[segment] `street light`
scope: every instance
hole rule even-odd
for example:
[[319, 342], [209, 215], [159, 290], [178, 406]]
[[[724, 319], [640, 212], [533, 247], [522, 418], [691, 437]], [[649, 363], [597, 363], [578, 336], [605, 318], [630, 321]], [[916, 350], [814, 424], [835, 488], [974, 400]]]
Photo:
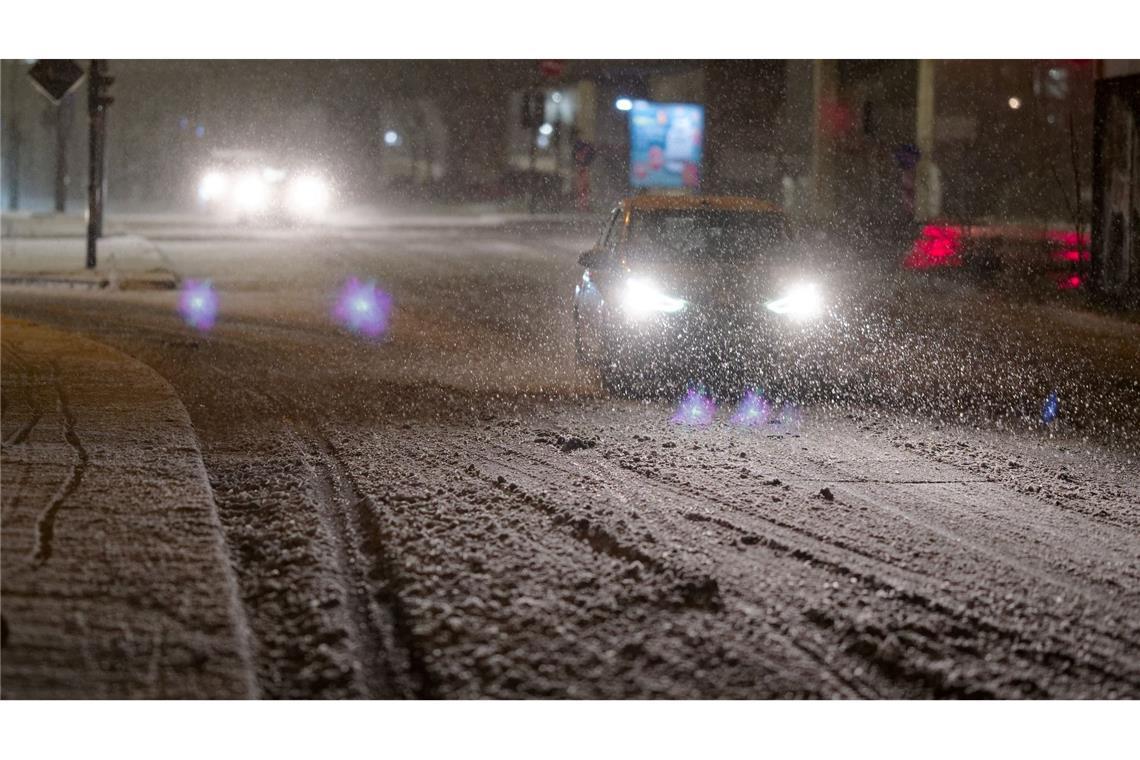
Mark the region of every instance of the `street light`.
[[399, 136], [397, 132], [393, 130], [387, 130], [384, 135], [384, 141], [386, 145], [392, 146], [396, 145], [399, 141]]
[[630, 111], [633, 107], [633, 103], [631, 99], [623, 96], [618, 98], [615, 102], [615, 108], [620, 111]]

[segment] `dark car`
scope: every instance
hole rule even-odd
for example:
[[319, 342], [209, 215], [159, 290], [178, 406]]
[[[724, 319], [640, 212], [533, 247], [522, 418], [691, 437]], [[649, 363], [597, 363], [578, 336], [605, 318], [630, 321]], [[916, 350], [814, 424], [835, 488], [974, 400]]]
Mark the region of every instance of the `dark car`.
[[766, 387], [810, 368], [818, 354], [830, 311], [826, 285], [816, 273], [807, 252], [792, 240], [785, 214], [776, 206], [756, 199], [727, 197], [640, 196], [622, 201], [611, 214], [595, 247], [580, 256], [583, 271], [573, 299], [578, 366], [596, 370], [607, 390], [620, 393], [659, 393], [687, 383], [730, 383], [743, 387]]

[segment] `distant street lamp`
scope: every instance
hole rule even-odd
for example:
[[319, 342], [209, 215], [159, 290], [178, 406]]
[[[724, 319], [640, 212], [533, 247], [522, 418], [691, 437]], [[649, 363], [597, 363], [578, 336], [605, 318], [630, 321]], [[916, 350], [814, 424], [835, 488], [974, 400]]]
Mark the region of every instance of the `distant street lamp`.
[[384, 135], [384, 141], [386, 145], [391, 146], [395, 146], [399, 141], [399, 136], [397, 132], [393, 130], [387, 130]]
[[615, 108], [620, 111], [630, 111], [633, 107], [633, 103], [631, 99], [623, 96], [618, 98], [615, 102]]
[[1022, 104], [1020, 99], [1017, 97], [1012, 97], [1008, 99], [1008, 104], [1011, 109], [1016, 110], [1020, 108]]

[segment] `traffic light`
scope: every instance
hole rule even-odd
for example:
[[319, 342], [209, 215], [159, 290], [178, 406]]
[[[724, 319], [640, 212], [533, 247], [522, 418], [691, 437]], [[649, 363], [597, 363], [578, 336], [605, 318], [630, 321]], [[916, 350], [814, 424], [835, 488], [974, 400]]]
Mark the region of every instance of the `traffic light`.
[[89, 86], [93, 105], [97, 107], [105, 107], [111, 105], [115, 99], [108, 94], [109, 89], [116, 79], [112, 76], [108, 76], [105, 72], [105, 61], [93, 61], [88, 74], [90, 79]]

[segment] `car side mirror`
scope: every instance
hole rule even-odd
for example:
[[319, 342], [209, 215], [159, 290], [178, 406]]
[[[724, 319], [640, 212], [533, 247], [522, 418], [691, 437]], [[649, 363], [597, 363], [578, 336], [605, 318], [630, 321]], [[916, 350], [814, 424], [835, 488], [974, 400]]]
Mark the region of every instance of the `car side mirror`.
[[599, 249], [595, 248], [584, 252], [579, 256], [578, 261], [579, 265], [587, 269], [596, 269], [603, 261], [603, 252]]

